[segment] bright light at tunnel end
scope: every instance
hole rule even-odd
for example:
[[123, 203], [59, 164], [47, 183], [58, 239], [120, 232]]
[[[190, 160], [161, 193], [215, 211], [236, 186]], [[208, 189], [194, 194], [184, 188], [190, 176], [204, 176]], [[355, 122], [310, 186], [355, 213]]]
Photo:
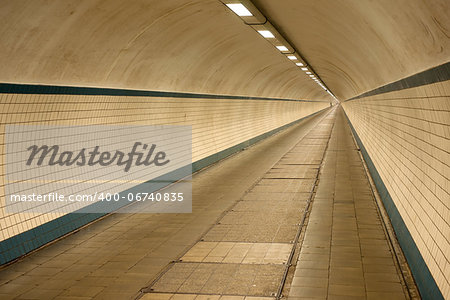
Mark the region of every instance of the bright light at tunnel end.
[[230, 4], [226, 4], [226, 6], [239, 16], [242, 17], [253, 16], [253, 15], [243, 4], [237, 3], [232, 3]]

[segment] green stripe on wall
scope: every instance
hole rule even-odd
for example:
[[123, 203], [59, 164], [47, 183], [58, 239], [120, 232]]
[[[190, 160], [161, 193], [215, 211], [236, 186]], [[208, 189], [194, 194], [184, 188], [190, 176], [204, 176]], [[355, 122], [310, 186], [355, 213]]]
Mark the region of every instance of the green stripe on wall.
[[373, 90], [347, 100], [345, 101], [349, 101], [385, 93], [401, 90], [426, 85], [444, 81], [450, 80], [450, 62], [440, 65], [419, 73], [383, 86]]
[[122, 89], [104, 88], [86, 87], [64, 86], [35, 85], [21, 84], [0, 83], [0, 94], [31, 94], [66, 95], [87, 95], [110, 96], [124, 96], [147, 97], [172, 98], [186, 98], [209, 99], [247, 100], [287, 101], [302, 102], [329, 102], [327, 101], [318, 101], [295, 99], [280, 98], [260, 97], [238, 96], [215, 94], [200, 94], [194, 93], [172, 92], [140, 90]]

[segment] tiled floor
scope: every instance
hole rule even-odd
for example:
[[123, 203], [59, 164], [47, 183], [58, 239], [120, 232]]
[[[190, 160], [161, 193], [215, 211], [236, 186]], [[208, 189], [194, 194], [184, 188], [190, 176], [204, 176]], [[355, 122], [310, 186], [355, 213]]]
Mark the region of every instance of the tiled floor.
[[250, 243], [228, 242], [199, 242], [184, 255], [181, 259], [184, 262], [236, 263], [243, 264], [282, 264], [287, 262], [292, 246], [289, 244], [267, 243]]
[[[283, 293], [291, 298], [338, 299], [405, 299], [402, 287], [363, 168], [342, 112], [338, 109], [320, 114], [254, 146], [193, 176], [193, 214], [123, 214], [110, 216], [25, 258], [21, 261], [0, 270], [0, 299], [131, 299], [135, 298], [169, 300], [268, 300], [276, 297], [286, 275]], [[301, 220], [308, 215], [305, 209], [310, 199], [314, 199], [299, 246], [293, 243], [302, 229]]]
[[[139, 290], [149, 284], [166, 265], [182, 256], [218, 219], [231, 206], [287, 152], [319, 122], [324, 115], [323, 113], [306, 120], [252, 147], [193, 176], [193, 214], [119, 214], [110, 216], [27, 257], [20, 261], [0, 270], [0, 299], [81, 299], [128, 299], [136, 295]], [[288, 202], [292, 195], [278, 196]], [[286, 203], [285, 210], [293, 204]], [[255, 196], [247, 194], [248, 200]]]
[[203, 295], [181, 294], [176, 294], [155, 293], [151, 294], [147, 294], [141, 299], [144, 300], [268, 300], [275, 299], [272, 297], [263, 297], [241, 296], [231, 296], [209, 295]]
[[205, 236], [178, 261], [173, 263], [165, 273], [145, 290], [147, 296], [154, 294], [196, 295], [254, 297], [272, 298], [278, 295], [283, 279], [288, 268], [295, 245], [296, 236], [301, 228], [300, 223], [308, 201], [312, 196], [319, 170], [331, 132], [335, 112], [331, 112], [293, 147], [252, 187], [237, 202], [205, 235]]
[[199, 294], [208, 295], [225, 295], [254, 296], [269, 297], [276, 292], [283, 275], [284, 266], [281, 264], [271, 264], [205, 263], [185, 263], [176, 263], [154, 284], [148, 292], [155, 293]]
[[405, 299], [405, 294], [388, 243], [365, 172], [356, 147], [353, 141], [349, 127], [341, 110], [339, 110], [328, 147], [320, 173], [320, 180], [313, 203], [289, 295], [289, 299], [374, 299]]

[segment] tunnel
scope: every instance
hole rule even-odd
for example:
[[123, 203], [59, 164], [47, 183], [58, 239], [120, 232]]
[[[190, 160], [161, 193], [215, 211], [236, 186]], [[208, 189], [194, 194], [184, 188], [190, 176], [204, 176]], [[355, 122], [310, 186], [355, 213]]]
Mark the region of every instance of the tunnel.
[[134, 299], [153, 300], [450, 299], [450, 2], [446, 0], [127, 0], [58, 0], [4, 0], [0, 2], [0, 100], [1, 169], [0, 196], [0, 299]]

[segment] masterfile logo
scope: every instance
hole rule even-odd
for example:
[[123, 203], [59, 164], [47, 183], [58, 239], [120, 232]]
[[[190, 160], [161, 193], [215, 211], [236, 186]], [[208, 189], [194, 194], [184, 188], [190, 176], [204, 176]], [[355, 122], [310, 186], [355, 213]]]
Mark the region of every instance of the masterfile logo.
[[[31, 166], [37, 155], [38, 156], [36, 164], [40, 167], [46, 159], [49, 166], [59, 165], [60, 166], [70, 166], [74, 165], [79, 166], [93, 166], [97, 165], [104, 166], [108, 166], [115, 163], [119, 166], [125, 166], [124, 171], [128, 172], [133, 164], [133, 162], [137, 166], [143, 165], [148, 166], [153, 164], [156, 166], [163, 166], [170, 162], [170, 160], [166, 158], [166, 153], [163, 151], [157, 151], [153, 158], [153, 155], [156, 148], [156, 143], [149, 146], [140, 142], [135, 142], [130, 152], [126, 154], [123, 151], [116, 150], [113, 155], [110, 151], [99, 152], [100, 146], [95, 146], [93, 150], [88, 152], [85, 147], [76, 154], [72, 151], [64, 151], [60, 152], [60, 148], [57, 144], [50, 147], [46, 145], [39, 146], [33, 145], [26, 149], [31, 152], [26, 164], [26, 165]], [[144, 153], [137, 150], [141, 145], [143, 150], [149, 149], [144, 160]], [[136, 161], [134, 162], [134, 157], [136, 157]]]
[[140, 212], [191, 212], [192, 131], [190, 126], [171, 126], [167, 125], [149, 126], [115, 126], [99, 125], [77, 126], [27, 125], [7, 125], [5, 138], [6, 146], [5, 181], [6, 213], [79, 213]]

